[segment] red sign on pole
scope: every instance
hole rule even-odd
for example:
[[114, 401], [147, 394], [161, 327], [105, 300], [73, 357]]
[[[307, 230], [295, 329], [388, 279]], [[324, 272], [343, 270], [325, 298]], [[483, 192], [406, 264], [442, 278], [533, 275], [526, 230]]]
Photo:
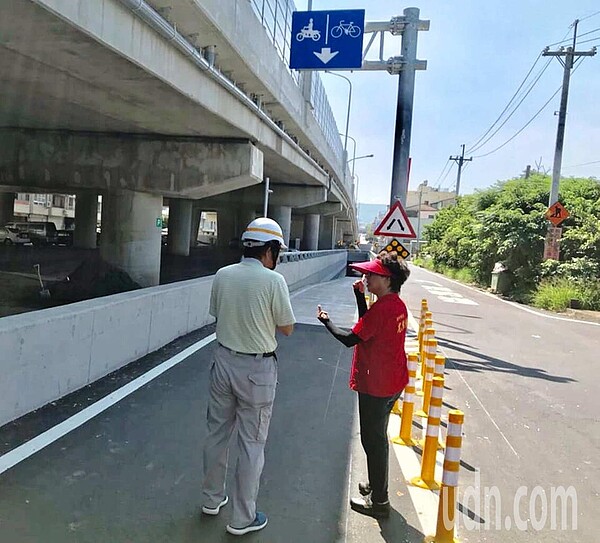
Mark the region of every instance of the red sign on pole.
[[545, 241], [543, 259], [546, 260], [552, 259], [555, 260], [559, 260], [560, 254], [560, 240], [562, 232], [562, 228], [556, 227], [549, 227]]

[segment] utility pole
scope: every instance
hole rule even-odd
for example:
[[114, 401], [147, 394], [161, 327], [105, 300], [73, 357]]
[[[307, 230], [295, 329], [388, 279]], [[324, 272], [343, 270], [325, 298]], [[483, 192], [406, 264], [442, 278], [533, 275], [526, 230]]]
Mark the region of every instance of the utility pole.
[[549, 202], [549, 207], [558, 201], [564, 139], [570, 79], [571, 73], [576, 59], [580, 57], [593, 56], [596, 54], [596, 48], [585, 52], [580, 52], [576, 51], [577, 31], [579, 20], [575, 20], [573, 24], [574, 29], [573, 36], [573, 45], [565, 50], [553, 51], [549, 51], [547, 47], [543, 52], [543, 56], [553, 56], [557, 58], [564, 68], [561, 100], [555, 150], [552, 180]]
[[458, 169], [455, 193], [458, 197], [460, 188], [461, 177], [463, 165], [466, 162], [472, 161], [474, 159], [471, 157], [467, 159], [464, 158], [465, 148], [465, 144], [462, 144], [462, 149], [461, 156], [455, 156], [457, 157], [449, 156], [449, 160], [456, 162], [458, 165]]
[[415, 77], [417, 57], [417, 44], [420, 10], [416, 8], [405, 8], [404, 12], [405, 24], [402, 36], [402, 57], [405, 64], [399, 76], [395, 133], [393, 158], [390, 206], [394, 205], [398, 200], [405, 205], [408, 187], [408, 174], [414, 97]]

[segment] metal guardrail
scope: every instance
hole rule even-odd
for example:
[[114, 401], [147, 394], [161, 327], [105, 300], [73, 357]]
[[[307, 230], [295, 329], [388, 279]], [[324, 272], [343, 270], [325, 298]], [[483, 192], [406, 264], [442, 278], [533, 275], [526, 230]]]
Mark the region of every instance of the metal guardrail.
[[296, 262], [309, 259], [327, 256], [333, 254], [347, 252], [344, 248], [343, 250], [329, 250], [311, 251], [285, 252], [280, 254], [279, 259], [280, 263], [292, 262]]

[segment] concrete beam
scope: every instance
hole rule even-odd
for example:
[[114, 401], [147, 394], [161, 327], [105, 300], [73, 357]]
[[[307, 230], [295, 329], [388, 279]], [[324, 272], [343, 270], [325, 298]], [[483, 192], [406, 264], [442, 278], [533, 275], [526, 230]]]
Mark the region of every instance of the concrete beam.
[[106, 134], [7, 129], [0, 132], [0, 185], [16, 186], [23, 190], [33, 189], [50, 191], [88, 189], [107, 191], [120, 189], [196, 199], [203, 198], [261, 183], [263, 176], [263, 153], [248, 141], [148, 136], [129, 134], [110, 135]]
[[[282, 206], [294, 208], [294, 210], [312, 206], [327, 202], [327, 189], [324, 187], [287, 185], [271, 183], [271, 188], [273, 192], [269, 197], [269, 208]], [[232, 206], [237, 207], [246, 207], [254, 209], [262, 209], [264, 200], [264, 185], [262, 184], [226, 193], [197, 202], [196, 206], [206, 209], [215, 209]]]
[[333, 215], [341, 213], [343, 210], [343, 205], [340, 203], [328, 203], [330, 202], [308, 207], [294, 210], [294, 215], [317, 214], [323, 216]]

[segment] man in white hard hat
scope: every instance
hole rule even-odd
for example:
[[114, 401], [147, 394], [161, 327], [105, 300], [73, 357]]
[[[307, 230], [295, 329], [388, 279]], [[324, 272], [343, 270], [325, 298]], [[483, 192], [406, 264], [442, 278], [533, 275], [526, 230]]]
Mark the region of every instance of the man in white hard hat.
[[282, 275], [274, 271], [278, 261], [280, 249], [286, 249], [281, 226], [271, 219], [260, 218], [250, 222], [242, 236], [244, 256], [241, 262], [220, 269], [215, 276], [211, 292], [210, 313], [217, 319], [216, 332], [218, 345], [215, 349], [210, 375], [210, 392], [207, 416], [208, 434], [204, 450], [203, 514], [216, 515], [228, 502], [225, 486], [229, 442], [234, 431], [238, 450], [234, 487], [231, 493], [232, 503], [232, 517], [226, 531], [237, 536], [265, 528], [267, 522], [266, 514], [255, 510], [261, 473], [264, 465], [264, 449], [271, 417], [277, 382], [276, 329], [287, 336], [292, 334], [295, 321], [287, 285]]

